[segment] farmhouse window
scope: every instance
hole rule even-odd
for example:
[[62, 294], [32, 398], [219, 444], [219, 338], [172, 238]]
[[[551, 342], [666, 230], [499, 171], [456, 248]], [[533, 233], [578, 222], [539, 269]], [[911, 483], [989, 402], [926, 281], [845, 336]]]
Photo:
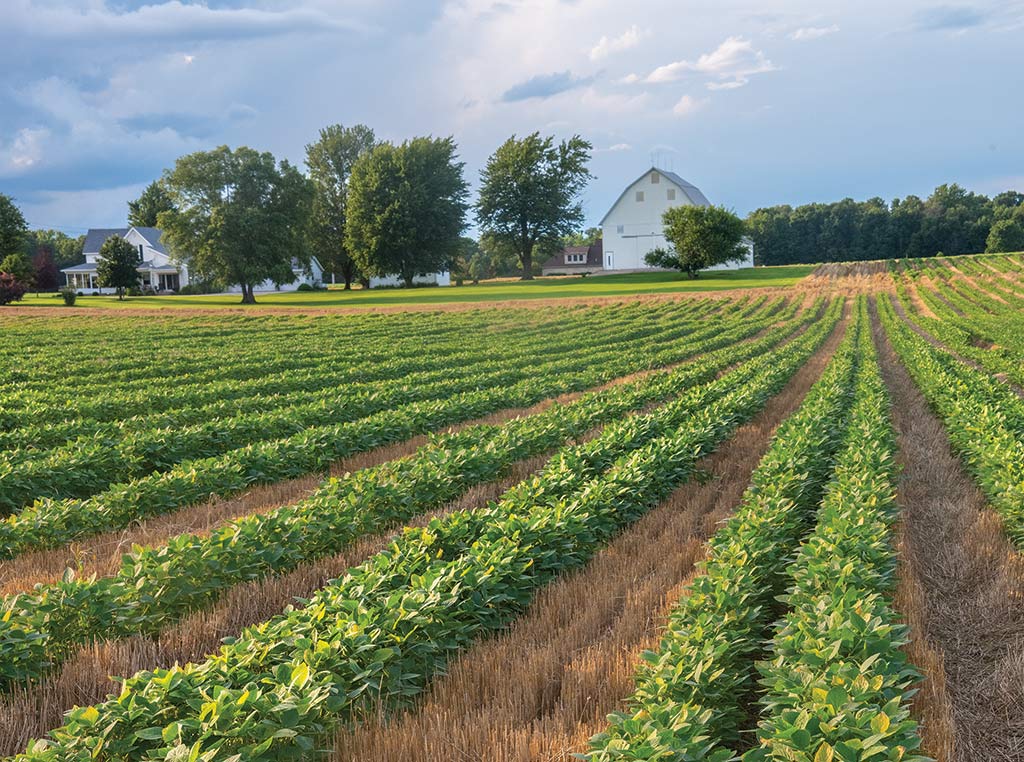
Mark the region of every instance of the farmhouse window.
[[636, 201], [639, 202], [643, 202], [644, 200], [644, 195], [645, 195], [643, 191], [637, 191], [636, 194]]
[[617, 225], [617, 229], [616, 230], [617, 234], [624, 234], [624, 225]]
[[656, 172], [652, 172], [651, 179], [651, 183], [654, 184], [659, 184], [660, 182], [660, 175]]
[[587, 260], [584, 254], [574, 253], [566, 254], [566, 263], [583, 263]]
[[676, 198], [676, 190], [674, 189], [668, 189], [667, 194], [667, 199], [670, 201], [674, 201]]

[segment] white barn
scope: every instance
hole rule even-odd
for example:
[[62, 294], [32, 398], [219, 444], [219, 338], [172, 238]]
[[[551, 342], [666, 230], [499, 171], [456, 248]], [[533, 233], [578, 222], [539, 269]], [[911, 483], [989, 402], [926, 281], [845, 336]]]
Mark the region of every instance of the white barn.
[[[603, 244], [603, 270], [608, 271], [629, 271], [653, 269], [644, 262], [645, 255], [655, 249], [668, 247], [664, 234], [662, 219], [664, 212], [673, 207], [684, 205], [711, 206], [710, 202], [698, 188], [673, 172], [652, 167], [626, 188], [600, 222]], [[748, 256], [743, 260], [717, 265], [708, 269], [716, 270], [727, 269], [731, 270], [754, 266], [752, 246], [748, 245]]]

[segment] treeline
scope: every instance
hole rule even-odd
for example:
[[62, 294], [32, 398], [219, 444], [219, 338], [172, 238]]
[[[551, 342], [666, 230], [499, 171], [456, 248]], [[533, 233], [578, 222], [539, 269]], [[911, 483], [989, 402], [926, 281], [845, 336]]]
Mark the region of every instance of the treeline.
[[[254, 303], [254, 287], [265, 280], [280, 284], [292, 282], [296, 263], [308, 270], [313, 256], [347, 288], [372, 277], [395, 276], [411, 287], [415, 277], [449, 269], [458, 279], [490, 277], [517, 269], [526, 280], [536, 272], [535, 257], [547, 254], [580, 229], [584, 218], [580, 197], [590, 177], [591, 144], [578, 136], [559, 142], [536, 133], [519, 138], [513, 135], [494, 151], [480, 174], [480, 190], [473, 204], [454, 138], [415, 137], [399, 144], [378, 140], [370, 127], [333, 125], [321, 130], [316, 141], [306, 146], [306, 174], [287, 161], [244, 146], [233, 149], [226, 146], [181, 157], [128, 206], [131, 225], [160, 228], [173, 258], [189, 267], [190, 279], [214, 289], [240, 285], [243, 303]], [[0, 253], [33, 246], [23, 216], [9, 197], [0, 195]], [[12, 257], [3, 273], [22, 290], [38, 280], [23, 255]], [[124, 278], [99, 275], [101, 286], [128, 287], [137, 279], [129, 251], [116, 269]], [[471, 213], [481, 233], [480, 243], [463, 236]], [[69, 256], [82, 244], [59, 241], [51, 248]], [[107, 262], [107, 255], [101, 250], [98, 265]]]
[[940, 185], [925, 201], [913, 195], [889, 203], [878, 197], [859, 202], [849, 198], [833, 203], [816, 203], [794, 207], [783, 205], [757, 209], [746, 218], [749, 234], [754, 242], [755, 262], [759, 265], [853, 261], [1024, 250], [1024, 194], [1008, 190], [992, 198], [968, 191], [956, 184]]

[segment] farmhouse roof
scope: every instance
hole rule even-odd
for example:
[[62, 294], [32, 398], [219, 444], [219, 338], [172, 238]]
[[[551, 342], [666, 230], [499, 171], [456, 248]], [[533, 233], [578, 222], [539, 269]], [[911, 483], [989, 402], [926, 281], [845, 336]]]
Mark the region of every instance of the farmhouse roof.
[[160, 242], [162, 231], [154, 227], [138, 227], [134, 226], [122, 228], [92, 228], [88, 230], [83, 248], [83, 253], [98, 253], [103, 244], [111, 237], [115, 235], [125, 237], [133, 229], [140, 234], [150, 247], [161, 254], [167, 255], [168, 253], [165, 248]]
[[147, 242], [154, 250], [162, 254], [168, 254], [164, 246], [159, 242], [162, 235], [162, 230], [154, 227], [133, 227]]
[[[599, 238], [591, 245], [572, 246], [566, 247], [543, 263], [542, 268], [563, 268], [567, 269], [601, 267], [603, 258], [603, 240]], [[587, 254], [586, 262], [581, 263], [565, 263], [565, 256], [569, 254]]]
[[87, 232], [83, 247], [83, 253], [98, 253], [104, 242], [112, 236], [117, 235], [124, 237], [130, 228], [90, 228]]

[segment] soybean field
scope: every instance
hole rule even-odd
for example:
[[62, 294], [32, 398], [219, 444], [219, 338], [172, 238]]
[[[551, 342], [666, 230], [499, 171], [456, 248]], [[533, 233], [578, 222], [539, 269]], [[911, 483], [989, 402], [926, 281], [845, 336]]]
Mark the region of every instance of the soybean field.
[[790, 287], [617, 302], [361, 314], [38, 311], [0, 316], [0, 754], [22, 762], [70, 760], [315, 760], [688, 761], [1024, 760], [1024, 259], [1001, 255], [827, 267]]

